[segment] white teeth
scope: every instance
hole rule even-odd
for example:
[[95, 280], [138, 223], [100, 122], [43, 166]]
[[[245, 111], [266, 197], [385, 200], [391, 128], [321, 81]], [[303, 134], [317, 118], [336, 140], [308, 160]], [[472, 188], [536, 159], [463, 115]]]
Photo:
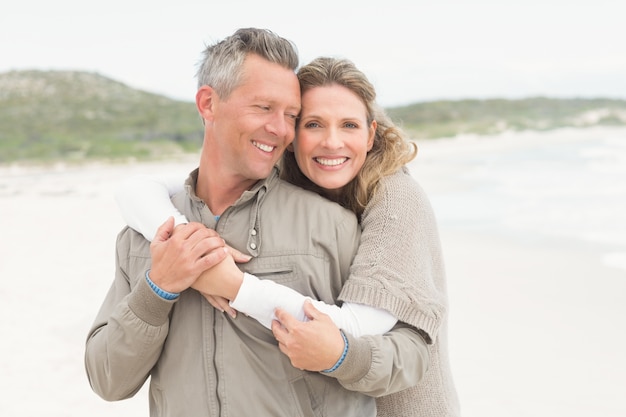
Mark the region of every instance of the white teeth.
[[276, 148], [273, 146], [267, 145], [256, 142], [257, 141], [252, 141], [253, 145], [261, 150], [265, 152], [271, 152]]
[[326, 166], [335, 166], [343, 164], [347, 159], [348, 158], [345, 157], [337, 159], [315, 158], [315, 160], [320, 164]]

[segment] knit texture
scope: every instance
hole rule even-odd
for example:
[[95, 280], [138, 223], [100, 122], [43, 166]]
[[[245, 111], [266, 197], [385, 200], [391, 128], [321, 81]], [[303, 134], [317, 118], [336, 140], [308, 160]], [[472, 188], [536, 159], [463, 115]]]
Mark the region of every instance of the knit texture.
[[339, 298], [343, 301], [365, 304], [384, 309], [395, 315], [398, 319], [419, 329], [429, 344], [430, 366], [421, 382], [415, 387], [377, 399], [378, 417], [418, 416], [423, 417], [460, 416], [458, 400], [449, 363], [447, 347], [447, 295], [444, 264], [436, 221], [431, 205], [424, 191], [405, 168], [381, 180], [379, 188], [363, 213], [361, 224], [363, 231], [358, 252], [351, 267], [350, 278], [345, 284]]

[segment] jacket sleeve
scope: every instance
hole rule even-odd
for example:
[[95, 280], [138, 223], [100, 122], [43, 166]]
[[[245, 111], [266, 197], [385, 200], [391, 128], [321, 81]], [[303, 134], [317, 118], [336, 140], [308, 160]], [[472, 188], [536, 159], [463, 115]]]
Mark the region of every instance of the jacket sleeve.
[[364, 336], [356, 338], [346, 333], [349, 348], [343, 363], [334, 371], [324, 374], [337, 379], [340, 384], [350, 391], [357, 391], [375, 397], [386, 395], [403, 390], [416, 385], [423, 377], [429, 367], [429, 354], [428, 345], [417, 330], [411, 326], [400, 322], [389, 332], [383, 335]]
[[[86, 343], [85, 358], [86, 371], [93, 390], [104, 399], [110, 401], [119, 400], [131, 397], [141, 388], [159, 357], [169, 329], [168, 315], [174, 303], [158, 296], [148, 285], [143, 274], [131, 277], [127, 274], [129, 261], [128, 255], [132, 240], [144, 239], [127, 228], [119, 234], [117, 243], [116, 274], [112, 285], [89, 332]], [[139, 261], [149, 265], [149, 256]]]

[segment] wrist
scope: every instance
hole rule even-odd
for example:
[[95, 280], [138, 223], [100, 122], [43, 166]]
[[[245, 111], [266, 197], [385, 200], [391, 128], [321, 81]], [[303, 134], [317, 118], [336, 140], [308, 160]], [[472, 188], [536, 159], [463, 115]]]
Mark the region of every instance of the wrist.
[[244, 280], [244, 272], [237, 269], [234, 274], [229, 277], [225, 291], [224, 299], [225, 298], [229, 300], [234, 300], [237, 296]]
[[337, 361], [331, 368], [320, 371], [323, 373], [329, 373], [335, 371], [342, 364], [346, 357], [348, 352], [349, 346], [348, 340], [344, 333], [340, 329], [340, 333], [343, 339], [344, 343], [344, 348], [342, 353], [340, 357]]
[[174, 300], [178, 298], [180, 294], [172, 292], [167, 291], [161, 288], [156, 284], [152, 281], [149, 275], [151, 269], [148, 269], [145, 274], [145, 278], [151, 289], [159, 296], [164, 299], [169, 300]]

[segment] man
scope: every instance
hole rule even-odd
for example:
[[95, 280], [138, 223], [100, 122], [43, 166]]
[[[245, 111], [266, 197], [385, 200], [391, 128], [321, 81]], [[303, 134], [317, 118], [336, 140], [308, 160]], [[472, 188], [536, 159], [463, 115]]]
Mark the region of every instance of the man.
[[[223, 238], [233, 247], [252, 256], [244, 268], [257, 276], [287, 284], [301, 293], [331, 303], [337, 299], [358, 244], [360, 230], [352, 213], [320, 197], [279, 180], [275, 165], [295, 134], [295, 123], [300, 107], [298, 82], [294, 72], [299, 60], [291, 43], [265, 30], [243, 29], [207, 49], [200, 69], [196, 105], [206, 127], [199, 167], [188, 179], [186, 192], [173, 197], [174, 204], [193, 223], [173, 229], [173, 220], [160, 229], [152, 246], [139, 234], [128, 227], [118, 235], [116, 277], [90, 332], [85, 353], [86, 369], [93, 389], [106, 400], [120, 400], [134, 395], [150, 376], [150, 415], [183, 416], [292, 416], [296, 415], [375, 416], [375, 401], [365, 393], [381, 395], [416, 383], [427, 352], [417, 332], [401, 324], [387, 336], [351, 339], [343, 364], [328, 374], [307, 372], [294, 368], [278, 348], [273, 334], [254, 320], [239, 314], [236, 319], [215, 310], [193, 286], [201, 272], [219, 263], [225, 256]], [[394, 360], [396, 350], [410, 358], [399, 367]]]

